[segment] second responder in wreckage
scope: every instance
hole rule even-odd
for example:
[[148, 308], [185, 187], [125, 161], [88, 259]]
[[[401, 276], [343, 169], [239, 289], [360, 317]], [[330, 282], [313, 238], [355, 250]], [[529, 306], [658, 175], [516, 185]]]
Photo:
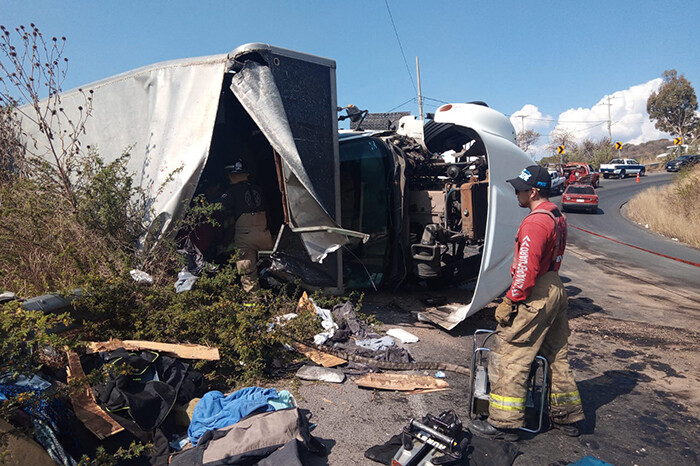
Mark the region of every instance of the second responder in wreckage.
[[497, 327], [494, 346], [489, 359], [490, 392], [488, 421], [478, 420], [472, 422], [469, 429], [478, 435], [507, 440], [517, 440], [517, 429], [524, 425], [528, 376], [533, 362], [538, 353], [544, 356], [550, 364], [550, 396], [549, 409], [552, 426], [571, 436], [578, 436], [578, 422], [584, 418], [580, 395], [568, 361], [568, 339], [570, 332], [567, 313], [568, 298], [558, 273], [566, 246], [567, 220], [548, 198], [551, 185], [551, 177], [545, 168], [534, 165], [524, 169], [517, 178], [507, 180], [514, 188], [520, 206], [531, 211], [522, 222], [517, 233], [513, 264], [511, 268], [512, 283], [496, 313]]
[[232, 165], [226, 166], [225, 170], [229, 178], [230, 186], [215, 202], [221, 203], [228, 218], [225, 223], [230, 224], [225, 229], [227, 237], [223, 242], [238, 249], [239, 258], [236, 263], [237, 269], [241, 277], [241, 283], [245, 291], [251, 291], [259, 287], [257, 269], [258, 253], [262, 250], [273, 250], [273, 240], [268, 228], [267, 215], [267, 206], [264, 194], [261, 188], [248, 180], [248, 172], [242, 160], [238, 160]]

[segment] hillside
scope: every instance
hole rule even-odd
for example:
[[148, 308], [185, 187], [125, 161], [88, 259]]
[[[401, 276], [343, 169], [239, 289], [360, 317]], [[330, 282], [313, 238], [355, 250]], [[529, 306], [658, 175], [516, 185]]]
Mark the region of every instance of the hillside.
[[673, 141], [670, 139], [657, 139], [659, 140], [650, 141], [635, 145], [624, 145], [621, 151], [621, 156], [627, 158], [633, 158], [639, 161], [655, 161], [656, 156], [667, 151], [667, 146], [673, 145]]

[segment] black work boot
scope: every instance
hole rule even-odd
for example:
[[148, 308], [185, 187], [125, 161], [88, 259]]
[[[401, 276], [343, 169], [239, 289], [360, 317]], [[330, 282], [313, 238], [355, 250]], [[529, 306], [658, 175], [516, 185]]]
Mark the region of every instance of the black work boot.
[[557, 429], [561, 431], [565, 435], [572, 437], [578, 437], [580, 433], [579, 430], [579, 426], [578, 422], [571, 423], [567, 424], [560, 423], [552, 421], [551, 424], [552, 429]]
[[518, 429], [507, 429], [495, 427], [485, 420], [472, 420], [468, 427], [471, 432], [480, 437], [502, 440], [509, 442], [514, 442], [520, 439], [519, 438]]

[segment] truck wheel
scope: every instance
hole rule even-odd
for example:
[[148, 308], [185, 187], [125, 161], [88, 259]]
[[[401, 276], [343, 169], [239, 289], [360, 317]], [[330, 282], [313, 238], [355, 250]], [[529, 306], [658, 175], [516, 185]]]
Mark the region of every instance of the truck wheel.
[[645, 169], [641, 169], [640, 172], [640, 177], [646, 176], [645, 175]]
[[594, 187], [597, 188], [598, 188], [600, 184], [599, 182], [599, 178], [596, 178], [594, 183]]
[[608, 179], [609, 177], [610, 176], [606, 173], [604, 174], [603, 175], [604, 179]]
[[626, 178], [626, 172], [623, 170], [622, 170], [619, 175], [619, 178], [622, 179]]

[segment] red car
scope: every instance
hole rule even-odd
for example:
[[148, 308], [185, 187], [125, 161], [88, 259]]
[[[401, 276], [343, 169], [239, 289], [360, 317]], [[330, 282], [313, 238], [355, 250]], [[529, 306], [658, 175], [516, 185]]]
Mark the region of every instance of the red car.
[[567, 187], [562, 196], [562, 211], [572, 211], [576, 210], [585, 211], [592, 213], [597, 213], [598, 205], [598, 197], [593, 186], [587, 183], [577, 183], [572, 183]]
[[577, 182], [583, 182], [590, 183], [592, 186], [597, 188], [599, 185], [599, 179], [600, 175], [599, 172], [595, 171], [590, 164], [581, 162], [567, 162], [563, 168], [566, 179], [566, 185]]

